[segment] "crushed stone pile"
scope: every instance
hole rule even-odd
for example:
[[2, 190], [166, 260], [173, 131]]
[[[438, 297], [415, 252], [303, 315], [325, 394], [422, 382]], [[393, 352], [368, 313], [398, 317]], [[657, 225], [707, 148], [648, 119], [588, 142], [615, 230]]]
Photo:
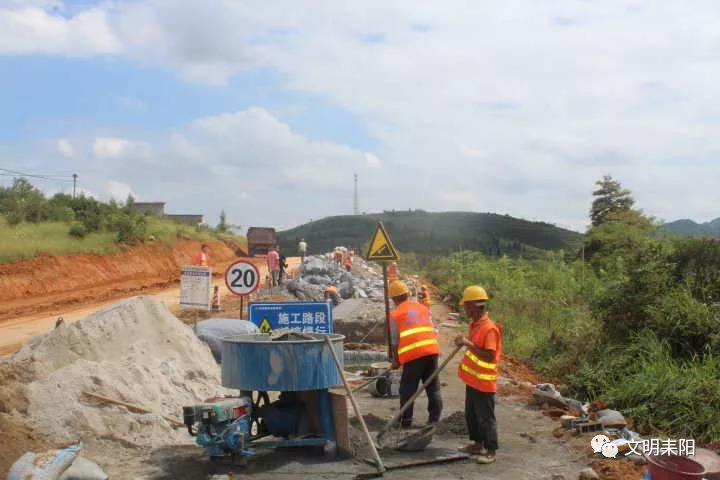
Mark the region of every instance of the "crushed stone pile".
[[[161, 415], [182, 421], [182, 407], [214, 396], [233, 393], [221, 386], [219, 368], [206, 344], [201, 341], [160, 302], [149, 297], [135, 297], [106, 307], [75, 323], [61, 326], [47, 334], [33, 338], [17, 353], [0, 361], [0, 370], [13, 380], [0, 394], [0, 409], [23, 420], [49, 442], [60, 444], [82, 440], [86, 445], [98, 439], [113, 439], [125, 446], [152, 447], [193, 441], [184, 429], [174, 429]], [[84, 395], [85, 391], [143, 407], [158, 414], [133, 413], [125, 407], [91, 399]], [[11, 391], [16, 392], [14, 397], [7, 394]]]
[[287, 283], [286, 287], [288, 291], [300, 300], [322, 301], [324, 289], [331, 285], [337, 287], [342, 299], [354, 298], [367, 298], [379, 302], [383, 300], [383, 279], [379, 268], [375, 265], [366, 261], [359, 257], [354, 257], [352, 270], [349, 272], [339, 267], [334, 261], [331, 254], [308, 256], [301, 267], [299, 277]]
[[438, 423], [435, 431], [437, 435], [444, 435], [467, 436], [469, 432], [468, 431], [464, 412], [456, 411], [450, 415], [441, 419]]

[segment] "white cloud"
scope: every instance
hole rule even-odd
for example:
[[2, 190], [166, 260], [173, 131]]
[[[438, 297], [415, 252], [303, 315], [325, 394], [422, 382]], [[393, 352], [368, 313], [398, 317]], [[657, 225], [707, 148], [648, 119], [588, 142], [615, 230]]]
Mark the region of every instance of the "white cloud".
[[0, 9], [0, 54], [46, 53], [79, 56], [120, 53], [122, 46], [107, 24], [107, 15], [104, 10], [95, 7], [85, 10], [70, 18], [66, 18], [56, 13], [51, 13], [40, 8], [27, 7], [14, 9]]
[[66, 139], [59, 139], [56, 145], [57, 151], [65, 157], [70, 158], [74, 156], [75, 152], [73, 145], [70, 140]]
[[133, 143], [126, 139], [118, 138], [98, 137], [100, 138], [95, 138], [92, 147], [93, 155], [97, 158], [102, 159], [119, 158], [128, 153], [133, 148]]
[[[318, 2], [312, 9], [297, 1], [255, 2], [140, 0], [133, 2], [110, 2], [85, 9], [68, 18], [37, 8], [0, 9], [0, 52], [43, 52], [82, 55], [114, 53], [148, 65], [172, 69], [190, 81], [221, 85], [232, 76], [257, 67], [269, 68], [283, 82], [282, 88], [348, 111], [363, 124], [380, 145], [371, 153], [302, 137], [263, 108], [204, 118], [162, 140], [148, 140], [152, 155], [133, 159], [146, 172], [164, 173], [178, 190], [188, 176], [219, 177], [223, 186], [231, 177], [252, 203], [260, 191], [276, 188], [257, 208], [267, 208], [286, 219], [286, 205], [275, 199], [308, 193], [303, 185], [312, 185], [321, 198], [336, 198], [335, 205], [351, 204], [352, 173], [361, 166], [361, 203], [366, 211], [403, 207], [476, 209], [584, 226], [594, 180], [609, 172], [635, 192], [640, 208], [668, 220], [680, 217], [711, 218], [720, 213], [720, 200], [716, 192], [720, 179], [720, 61], [716, 51], [720, 41], [720, 5], [710, 0], [687, 3], [665, 0], [632, 4], [622, 0], [595, 2], [568, 0], [492, 2], [368, 1], [355, 6], [333, 1]], [[125, 158], [137, 148], [109, 143], [97, 157]], [[192, 175], [168, 166], [175, 162], [192, 170]]]
[[91, 191], [104, 193], [101, 197], [123, 200], [131, 193], [137, 197], [167, 202], [168, 212], [202, 213], [214, 224], [221, 209], [225, 209], [233, 221], [244, 225], [267, 224], [288, 228], [312, 216], [352, 213], [353, 173], [358, 173], [362, 182], [368, 181], [384, 168], [381, 159], [375, 154], [332, 142], [311, 140], [295, 131], [263, 108], [253, 107], [243, 111], [201, 118], [169, 133], [135, 138], [95, 137], [90, 143], [92, 147], [88, 153], [76, 152], [75, 160], [87, 168], [94, 159], [107, 159], [113, 161], [95, 162], [89, 172], [79, 167], [81, 185]]
[[105, 193], [106, 192], [108, 198], [120, 201], [124, 201], [129, 195], [133, 193], [131, 187], [127, 183], [111, 180], [106, 183]]

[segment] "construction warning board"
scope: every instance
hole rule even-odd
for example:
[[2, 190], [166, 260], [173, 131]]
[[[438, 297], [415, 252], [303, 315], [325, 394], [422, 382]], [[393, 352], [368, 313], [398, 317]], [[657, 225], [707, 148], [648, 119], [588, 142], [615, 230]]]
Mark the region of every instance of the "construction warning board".
[[392, 243], [389, 235], [385, 229], [383, 223], [378, 221], [378, 225], [371, 241], [367, 256], [367, 260], [376, 260], [397, 261], [399, 257], [397, 251]]
[[257, 325], [261, 333], [269, 333], [277, 329], [292, 329], [300, 332], [315, 333], [333, 333], [332, 302], [249, 302], [248, 308], [249, 321]]

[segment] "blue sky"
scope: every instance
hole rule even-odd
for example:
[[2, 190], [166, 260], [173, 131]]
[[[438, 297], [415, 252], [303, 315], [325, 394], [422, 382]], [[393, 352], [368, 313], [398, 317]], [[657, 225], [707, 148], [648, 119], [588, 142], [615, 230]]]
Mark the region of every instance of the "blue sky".
[[[82, 190], [99, 198], [125, 198], [129, 192], [141, 200], [165, 200], [171, 212], [204, 213], [213, 224], [222, 208], [237, 225], [269, 224], [284, 228], [322, 216], [352, 212], [353, 172], [360, 176], [360, 206], [363, 211], [404, 209], [492, 211], [584, 230], [594, 182], [606, 173], [614, 176], [635, 194], [639, 208], [660, 219], [692, 218], [701, 222], [720, 216], [720, 56], [720, 6], [710, 0], [695, 2], [691, 11], [678, 2], [519, 0], [506, 5], [483, 2], [318, 2], [312, 11], [293, 1], [255, 2], [145, 0], [100, 2], [49, 0], [0, 0], [0, 166], [31, 173], [78, 173]], [[39, 185], [50, 194], [66, 185], [50, 182]]]

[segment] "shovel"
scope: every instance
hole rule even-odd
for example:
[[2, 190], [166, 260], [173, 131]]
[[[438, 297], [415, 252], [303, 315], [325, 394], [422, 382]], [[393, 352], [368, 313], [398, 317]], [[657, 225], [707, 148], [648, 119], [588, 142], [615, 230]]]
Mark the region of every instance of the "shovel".
[[[380, 445], [384, 445], [382, 441], [384, 436], [392, 427], [426, 387], [430, 384], [455, 356], [464, 345], [460, 345], [455, 347], [455, 348], [450, 354], [442, 363], [428, 378], [422, 385], [404, 405], [400, 409], [396, 414], [380, 431], [377, 435], [377, 441]], [[403, 441], [398, 448], [401, 449], [409, 447], [408, 442]], [[430, 435], [430, 439], [435, 428], [433, 428], [424, 433], [424, 435]], [[412, 439], [414, 433], [407, 439]]]

